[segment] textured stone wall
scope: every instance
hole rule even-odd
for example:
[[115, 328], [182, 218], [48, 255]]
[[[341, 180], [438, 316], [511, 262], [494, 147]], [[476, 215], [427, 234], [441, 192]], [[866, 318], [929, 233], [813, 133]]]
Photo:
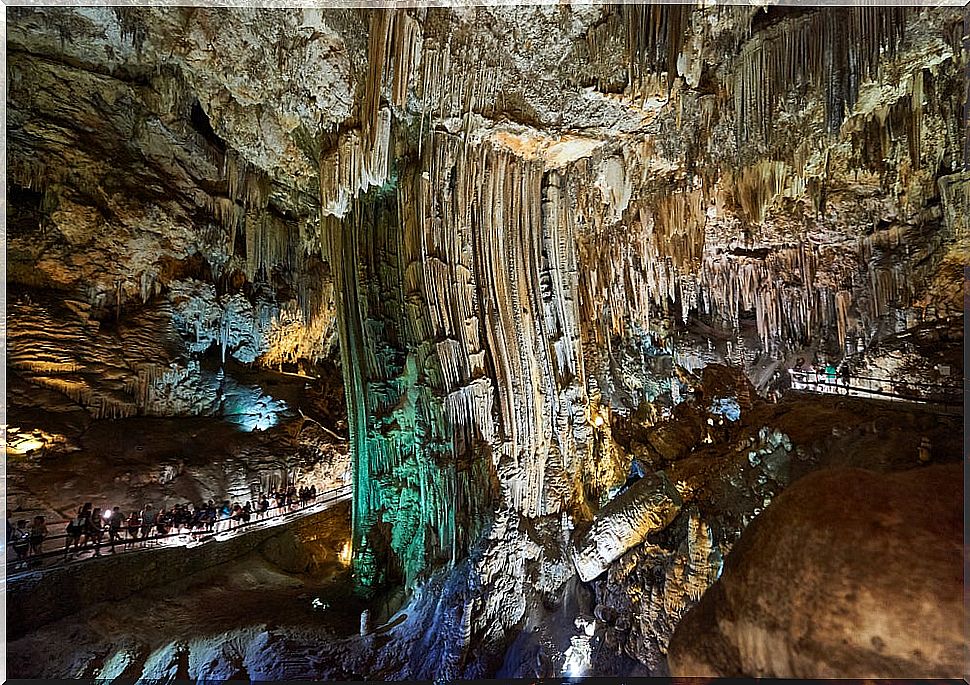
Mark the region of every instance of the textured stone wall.
[[[343, 188], [383, 187], [358, 197], [340, 223], [324, 222], [324, 240], [343, 280], [338, 309], [357, 434], [359, 569], [366, 578], [376, 573], [371, 555], [382, 546], [408, 581], [435, 556], [454, 561], [451, 544], [426, 543], [422, 527], [455, 540], [451, 519], [439, 521], [427, 477], [407, 475], [387, 497], [382, 483], [406, 454], [444, 474], [466, 458], [480, 474], [463, 483], [498, 482], [497, 505], [529, 518], [565, 511], [583, 519], [605, 490], [623, 477], [622, 469], [598, 468], [592, 419], [602, 398], [627, 412], [641, 399], [622, 355], [645, 340], [688, 367], [722, 359], [743, 366], [808, 348], [838, 357], [854, 353], [912, 320], [956, 315], [951, 297], [926, 310], [916, 287], [947, 275], [936, 268], [965, 243], [962, 228], [943, 210], [963, 197], [935, 175], [960, 164], [956, 13], [857, 9], [770, 16], [764, 25], [749, 8], [657, 12], [601, 8], [596, 30], [579, 31], [562, 17], [541, 19], [570, 35], [564, 44], [546, 43], [526, 58], [516, 45], [481, 30], [486, 17], [505, 27], [520, 26], [513, 10], [372, 14], [360, 127], [338, 136], [336, 151], [320, 155], [321, 197], [325, 204]], [[508, 94], [510, 70], [548, 75], [567, 63], [555, 92], [562, 117], [557, 127], [545, 123], [554, 102], [537, 96], [533, 118], [497, 116]], [[623, 98], [580, 88], [578, 72], [597, 69], [616, 46], [630, 60]], [[485, 497], [486, 488], [463, 485], [442, 490], [457, 493], [458, 512], [487, 510], [463, 492]], [[695, 351], [689, 338], [692, 326], [708, 333], [708, 350]], [[374, 438], [376, 426], [391, 424], [408, 437]], [[423, 396], [428, 387], [448, 400], [439, 414]], [[576, 97], [603, 104], [575, 108]], [[422, 423], [406, 418], [414, 405]], [[884, 74], [898, 75], [892, 89]]]

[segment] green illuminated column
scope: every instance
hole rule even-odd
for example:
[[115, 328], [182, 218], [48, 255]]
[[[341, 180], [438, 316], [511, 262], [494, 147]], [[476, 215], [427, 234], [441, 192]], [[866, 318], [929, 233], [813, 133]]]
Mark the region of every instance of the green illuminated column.
[[[475, 431], [456, 429], [449, 408], [467, 377], [446, 378], [438, 353], [449, 348], [430, 326], [421, 256], [412, 253], [421, 243], [421, 224], [414, 221], [414, 213], [400, 210], [401, 189], [387, 186], [362, 196], [343, 221], [329, 221], [325, 227], [331, 260], [335, 264], [338, 320], [354, 458], [354, 570], [362, 589], [400, 582], [411, 585], [425, 568], [442, 566], [462, 557], [485, 517], [492, 498], [489, 447]], [[414, 183], [415, 174], [404, 173], [404, 183]]]

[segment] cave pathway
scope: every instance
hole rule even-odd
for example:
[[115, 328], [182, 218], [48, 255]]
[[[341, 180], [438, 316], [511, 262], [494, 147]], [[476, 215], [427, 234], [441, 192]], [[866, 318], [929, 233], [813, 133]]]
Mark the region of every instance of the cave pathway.
[[96, 545], [85, 544], [74, 557], [68, 559], [63, 546], [68, 537], [67, 533], [46, 537], [44, 545], [56, 544], [58, 548], [24, 559], [18, 559], [11, 543], [6, 546], [6, 578], [11, 581], [58, 567], [90, 561], [103, 557], [111, 557], [119, 553], [138, 552], [149, 552], [163, 548], [180, 547], [192, 548], [215, 541], [220, 542], [242, 535], [285, 524], [322, 511], [350, 498], [352, 486], [349, 484], [320, 493], [314, 502], [302, 507], [282, 506], [274, 508], [283, 511], [229, 527], [229, 520], [219, 520], [216, 526], [228, 526], [220, 530], [195, 530], [141, 538], [119, 537], [114, 546], [114, 550], [96, 556], [95, 552], [113, 547], [110, 542], [102, 542]]

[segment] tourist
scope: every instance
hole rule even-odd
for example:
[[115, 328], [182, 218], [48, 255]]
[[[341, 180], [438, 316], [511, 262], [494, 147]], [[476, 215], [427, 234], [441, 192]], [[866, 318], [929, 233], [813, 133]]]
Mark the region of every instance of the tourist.
[[176, 534], [182, 533], [187, 526], [188, 520], [186, 504], [176, 504], [173, 510], [172, 516], [173, 518], [173, 528]]
[[202, 531], [205, 527], [206, 515], [206, 507], [205, 503], [197, 505], [193, 505], [195, 508], [191, 524], [191, 531], [194, 533]]
[[242, 508], [237, 501], [232, 506], [230, 511], [228, 528], [231, 529], [241, 523], [242, 519]]
[[29, 532], [26, 519], [21, 519], [17, 521], [16, 528], [13, 533], [12, 542], [12, 546], [17, 557], [17, 569], [26, 568], [29, 551]]
[[100, 547], [103, 537], [103, 533], [104, 525], [101, 508], [99, 507], [93, 509], [86, 531], [87, 539], [94, 543], [94, 557], [101, 557]]
[[259, 519], [263, 519], [267, 514], [269, 507], [269, 501], [266, 495], [264, 494], [260, 496], [258, 507], [257, 510]]
[[156, 531], [158, 537], [163, 537], [168, 534], [168, 528], [170, 517], [167, 509], [163, 506], [159, 511], [156, 517], [156, 521], [155, 525]]
[[134, 542], [138, 540], [138, 535], [141, 525], [141, 521], [137, 510], [133, 510], [127, 518], [127, 537], [125, 548], [130, 549], [134, 546]]
[[[89, 524], [92, 508], [92, 503], [88, 502], [78, 509], [75, 517], [68, 523], [65, 541], [65, 558], [67, 560], [70, 548], [73, 543], [74, 551], [70, 556], [76, 556], [82, 544], [86, 544], [86, 534]], [[85, 537], [84, 543], [81, 542], [81, 537]]]
[[151, 503], [147, 503], [141, 513], [141, 536], [144, 544], [152, 535], [155, 524], [156, 514]]
[[111, 548], [111, 552], [115, 553], [115, 545], [119, 538], [125, 520], [125, 516], [121, 511], [120, 507], [115, 506], [108, 520], [109, 532], [109, 543]]
[[42, 545], [48, 534], [45, 517], [40, 515], [34, 517], [33, 523], [30, 528], [29, 541], [29, 547], [28, 556], [33, 557], [39, 556], [42, 552]]
[[315, 485], [311, 485], [309, 489], [309, 499], [311, 503], [315, 501], [317, 496], [317, 491]]
[[213, 533], [217, 520], [217, 512], [214, 501], [210, 499], [206, 511], [206, 526], [209, 533]]

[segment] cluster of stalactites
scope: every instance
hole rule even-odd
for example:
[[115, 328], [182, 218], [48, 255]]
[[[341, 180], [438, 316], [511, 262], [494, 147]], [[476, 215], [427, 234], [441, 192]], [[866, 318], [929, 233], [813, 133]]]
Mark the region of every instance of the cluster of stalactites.
[[629, 61], [629, 84], [638, 84], [648, 74], [667, 73], [667, 87], [669, 91], [678, 75], [678, 64], [686, 39], [693, 7], [688, 4], [620, 4], [617, 9], [626, 30], [627, 50]]
[[[430, 173], [423, 200], [417, 203], [423, 214], [425, 254], [416, 254], [426, 266], [425, 291], [435, 333], [457, 332], [457, 345], [442, 347], [443, 368], [484, 374], [484, 352], [492, 360], [499, 431], [495, 461], [506, 501], [515, 509], [529, 516], [557, 513], [570, 497], [567, 482], [545, 482], [550, 473], [562, 475], [584, 449], [586, 420], [583, 414], [585, 388], [576, 300], [576, 262], [574, 226], [563, 204], [558, 177], [550, 175], [544, 185], [542, 166], [487, 143], [470, 148], [464, 155], [453, 137], [439, 133], [429, 151]], [[455, 305], [457, 291], [467, 290], [469, 302], [477, 289], [483, 309], [463, 314]], [[484, 411], [475, 411], [469, 416], [453, 415], [453, 426], [488, 420]], [[460, 264], [451, 274], [436, 273], [440, 266]], [[441, 192], [455, 175], [451, 192]], [[467, 407], [467, 399], [454, 408]]]
[[[328, 259], [341, 266], [334, 272], [338, 293], [339, 340], [344, 358], [351, 360], [343, 366], [348, 395], [348, 414], [355, 460], [355, 567], [363, 584], [381, 583], [382, 574], [397, 568], [410, 585], [427, 566], [456, 561], [463, 554], [481, 522], [489, 497], [489, 461], [475, 457], [494, 429], [490, 388], [483, 386], [482, 377], [468, 378], [463, 370], [446, 370], [448, 360], [443, 351], [461, 343], [430, 333], [421, 260], [413, 254], [420, 250], [425, 227], [415, 220], [413, 204], [399, 205], [394, 194], [372, 192], [355, 201], [344, 221], [329, 220], [324, 234]], [[465, 414], [456, 414], [455, 409], [489, 415], [476, 432]], [[453, 430], [452, 416], [465, 420], [465, 432]], [[401, 178], [405, 188], [415, 182], [409, 172]]]
[[[357, 565], [373, 574], [379, 551], [369, 545], [370, 533], [381, 521], [392, 525], [392, 548], [410, 578], [433, 559], [465, 554], [470, 524], [492, 505], [488, 483], [497, 483], [501, 505], [529, 517], [561, 513], [577, 495], [575, 479], [591, 447], [577, 299], [576, 229], [557, 173], [545, 174], [541, 162], [525, 160], [490, 142], [467, 146], [460, 137], [437, 131], [430, 136], [418, 166], [402, 168], [395, 196], [377, 192], [362, 197], [341, 224], [327, 227], [328, 254], [339, 263], [341, 344], [352, 361], [346, 368], [349, 405], [358, 458], [356, 512], [361, 527]], [[393, 204], [396, 214], [380, 207]]]
[[452, 39], [426, 43], [420, 22], [404, 10], [380, 10], [370, 14], [367, 74], [359, 111], [359, 128], [330, 135], [320, 158], [322, 211], [324, 215], [342, 217], [349, 211], [353, 200], [370, 187], [384, 184], [390, 172], [389, 158], [392, 153], [391, 123], [393, 113], [406, 117], [416, 110], [420, 112], [417, 136], [418, 155], [434, 135], [429, 121], [463, 117], [466, 126], [464, 133], [467, 138], [470, 113], [484, 110], [494, 103], [503, 73], [478, 44], [460, 46]]
[[[567, 189], [580, 216], [593, 225], [579, 234], [580, 284], [582, 318], [594, 322], [589, 331], [598, 345], [609, 347], [612, 338], [626, 336], [631, 326], [641, 330], [666, 331], [668, 318], [679, 318], [685, 322], [693, 315], [711, 317], [737, 333], [742, 329], [741, 312], [752, 312], [762, 350], [776, 356], [793, 347], [826, 336], [854, 345], [868, 343], [875, 332], [877, 322], [895, 308], [909, 307], [914, 298], [912, 268], [898, 259], [911, 228], [901, 225], [854, 239], [844, 238], [831, 246], [772, 244], [736, 250], [705, 234], [710, 229], [707, 200], [702, 188], [681, 190], [646, 202], [633, 202], [624, 217], [623, 230], [601, 224], [603, 211], [597, 196], [586, 191], [589, 185], [574, 179]], [[781, 195], [794, 197], [804, 192], [791, 168], [780, 162], [764, 161], [743, 170], [734, 184], [741, 211], [752, 220], [760, 220]]]
[[[409, 85], [421, 61], [422, 34], [418, 22], [405, 11], [377, 10], [370, 14], [368, 64], [359, 114], [359, 128], [332, 135], [319, 160], [322, 214], [326, 216], [346, 216], [355, 197], [371, 187], [383, 185], [388, 178], [391, 136], [392, 109], [401, 110], [406, 105]], [[390, 107], [381, 106], [386, 96]]]
[[689, 34], [693, 6], [689, 4], [628, 4], [624, 3], [607, 10], [602, 20], [590, 27], [585, 36], [587, 54], [592, 64], [610, 64], [617, 53], [625, 55], [628, 93], [641, 95], [661, 89], [665, 86], [668, 94], [680, 73], [682, 57]]
[[820, 89], [824, 95], [826, 128], [831, 132], [837, 131], [846, 115], [855, 106], [861, 83], [877, 77], [879, 62], [894, 54], [903, 36], [909, 8], [895, 7], [850, 7], [846, 8], [829, 8], [811, 13], [804, 17], [783, 22], [775, 29], [756, 34], [743, 46], [739, 56], [733, 92], [738, 138], [743, 142], [757, 134], [766, 139], [770, 137], [774, 112], [782, 99], [794, 89]]
[[80, 405], [95, 419], [114, 419], [142, 415], [188, 413], [188, 407], [178, 405], [178, 400], [167, 396], [166, 388], [176, 385], [187, 377], [187, 369], [172, 362], [158, 344], [159, 335], [164, 335], [169, 312], [165, 306], [151, 312], [144, 312], [138, 326], [126, 327], [119, 338], [102, 332], [98, 320], [92, 317], [93, 306], [80, 301], [70, 300], [65, 303], [71, 313], [55, 311], [43, 304], [23, 301], [11, 302], [8, 321], [9, 351], [8, 363], [33, 384], [60, 393]]

